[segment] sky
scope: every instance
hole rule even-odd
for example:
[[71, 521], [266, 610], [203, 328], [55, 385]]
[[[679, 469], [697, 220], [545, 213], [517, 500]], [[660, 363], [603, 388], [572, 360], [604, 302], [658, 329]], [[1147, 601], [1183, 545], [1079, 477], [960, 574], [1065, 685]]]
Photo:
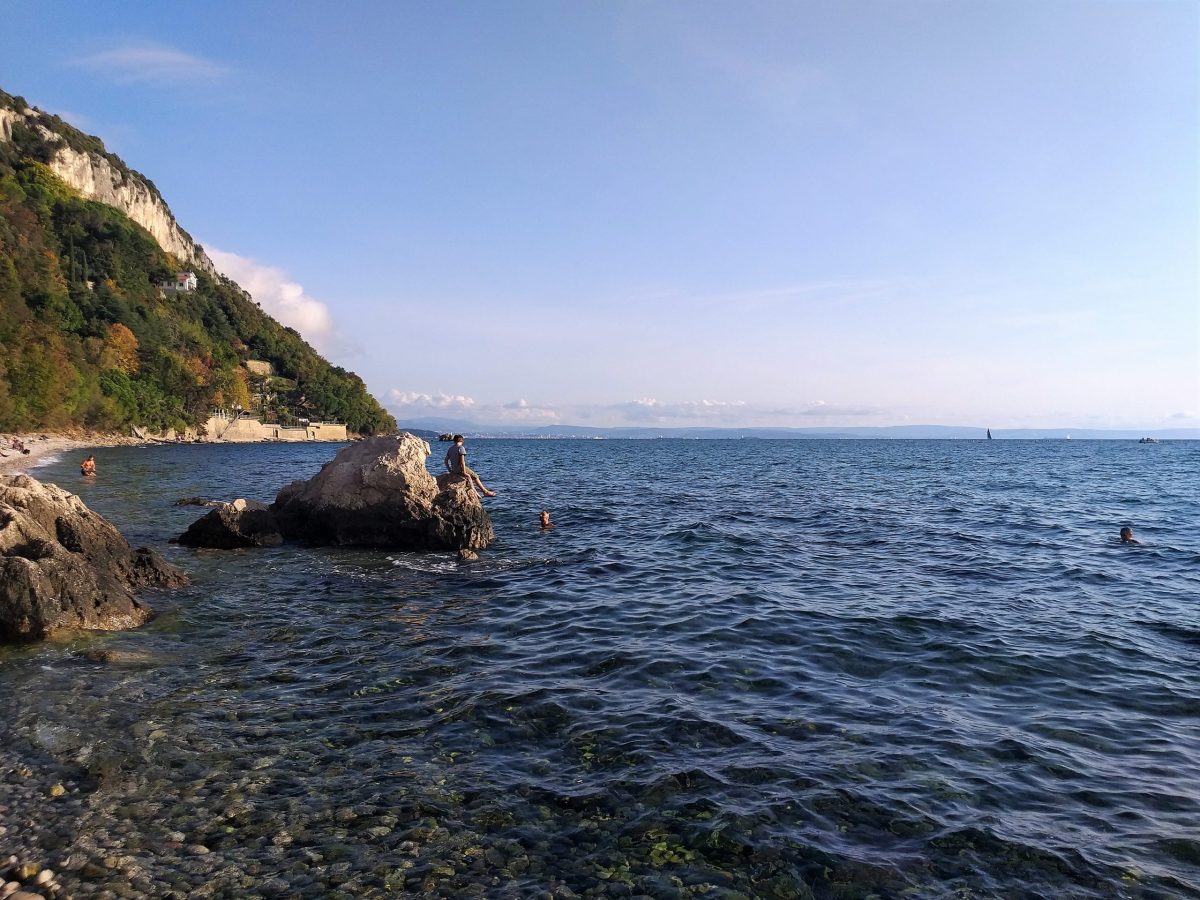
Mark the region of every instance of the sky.
[[0, 35], [0, 86], [98, 136], [157, 185], [179, 220], [224, 270], [337, 364], [354, 371], [400, 420], [434, 416], [485, 424], [800, 426], [940, 424], [1004, 427], [1180, 427], [1200, 425], [1200, 5], [1192, 0], [785, 2], [746, 0], [520, 2], [94, 2], [7, 0]]

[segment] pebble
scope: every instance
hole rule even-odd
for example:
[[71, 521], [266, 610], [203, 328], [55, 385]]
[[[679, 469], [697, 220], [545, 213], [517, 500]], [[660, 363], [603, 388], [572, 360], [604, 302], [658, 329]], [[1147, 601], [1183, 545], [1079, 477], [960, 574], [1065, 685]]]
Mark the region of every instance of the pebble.
[[188, 852], [197, 855], [206, 855], [211, 852], [209, 848], [200, 844], [193, 844], [186, 848]]
[[53, 880], [54, 874], [52, 870], [48, 869], [42, 869], [36, 876], [34, 880], [35, 885], [43, 885], [48, 883]]

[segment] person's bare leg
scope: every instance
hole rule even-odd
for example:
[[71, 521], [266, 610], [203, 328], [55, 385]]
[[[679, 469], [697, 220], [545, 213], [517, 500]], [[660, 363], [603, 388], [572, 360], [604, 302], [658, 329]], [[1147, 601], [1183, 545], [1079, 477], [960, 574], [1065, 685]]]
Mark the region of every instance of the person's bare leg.
[[480, 490], [487, 496], [492, 497], [496, 496], [496, 493], [488, 489], [482, 482], [477, 473], [474, 477], [475, 482]]

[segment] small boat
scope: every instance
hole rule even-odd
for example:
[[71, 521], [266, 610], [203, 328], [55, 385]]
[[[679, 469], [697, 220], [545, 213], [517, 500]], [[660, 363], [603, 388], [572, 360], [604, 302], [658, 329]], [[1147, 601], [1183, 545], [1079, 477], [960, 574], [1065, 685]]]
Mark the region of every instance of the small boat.
[[1161, 442], [1157, 439], [1149, 437], [1144, 437], [1139, 440], [1139, 443], [1144, 444], [1156, 444]]
[[993, 439], [991, 432], [989, 427], [986, 434], [986, 439], [991, 440]]

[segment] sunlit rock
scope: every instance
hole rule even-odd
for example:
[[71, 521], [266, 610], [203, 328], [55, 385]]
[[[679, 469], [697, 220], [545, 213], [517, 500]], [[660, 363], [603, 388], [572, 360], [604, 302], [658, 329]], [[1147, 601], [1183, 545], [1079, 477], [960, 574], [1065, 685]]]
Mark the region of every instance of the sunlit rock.
[[365, 546], [415, 550], [483, 549], [495, 539], [490, 519], [473, 489], [462, 477], [445, 476], [435, 479], [425, 467], [431, 449], [425, 441], [406, 433], [363, 440], [343, 449], [310, 480], [294, 482], [280, 491], [271, 508], [285, 537], [316, 544]]

